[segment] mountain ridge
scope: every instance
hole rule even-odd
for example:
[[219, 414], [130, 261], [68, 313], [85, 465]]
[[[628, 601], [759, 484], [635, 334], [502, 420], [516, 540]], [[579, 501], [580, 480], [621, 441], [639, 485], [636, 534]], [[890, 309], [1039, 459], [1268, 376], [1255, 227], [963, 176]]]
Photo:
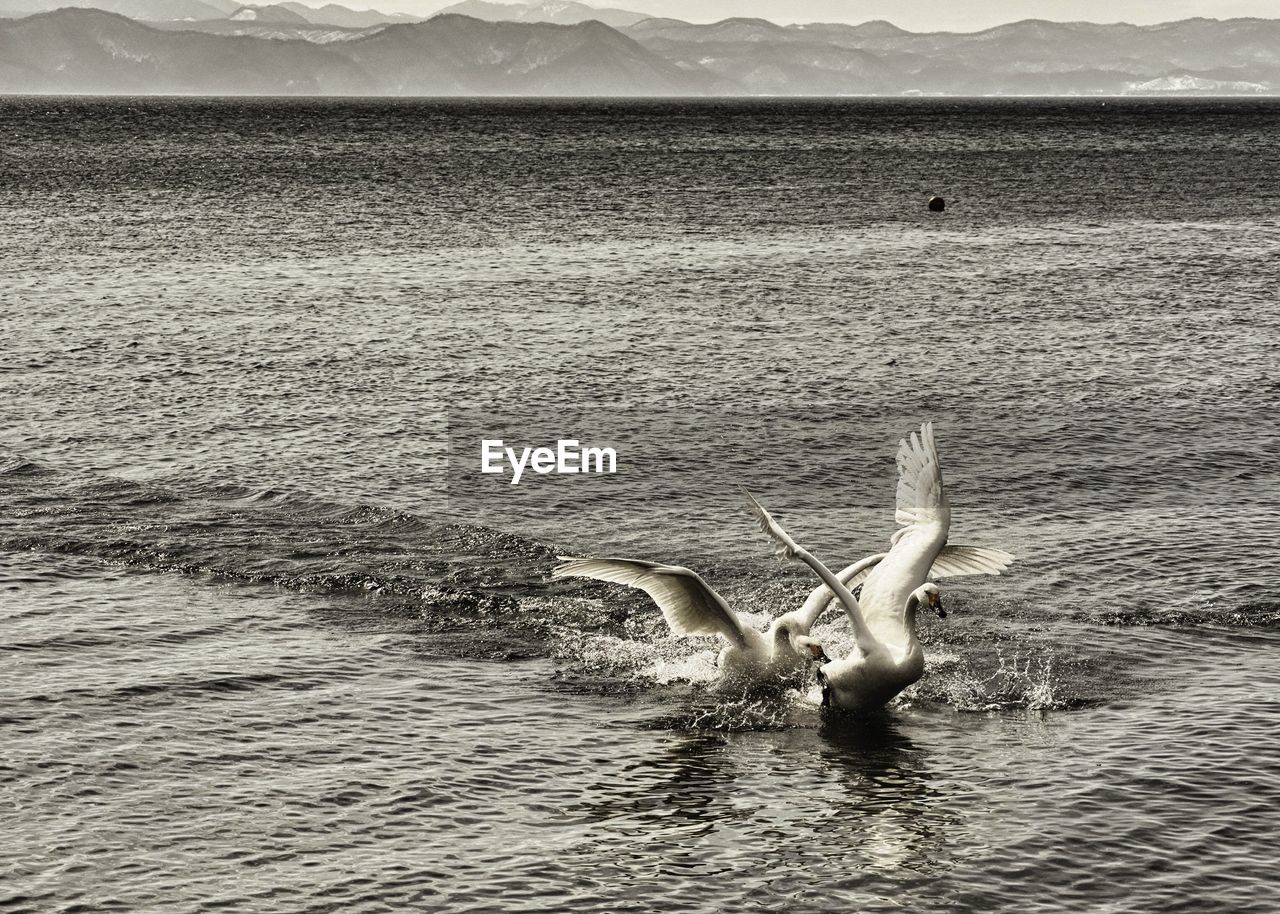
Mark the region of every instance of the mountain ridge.
[[[571, 24], [487, 21], [457, 14], [440, 14], [426, 21], [383, 23], [363, 28], [283, 22], [216, 20], [145, 24], [119, 14], [81, 7], [0, 20], [0, 93], [491, 95], [675, 96], [726, 95], [965, 95], [1280, 94], [1280, 20], [1195, 18], [1150, 26], [1024, 20], [972, 33], [911, 33], [886, 23], [785, 25], [743, 17], [704, 24], [649, 18], [619, 29], [593, 19]], [[145, 0], [110, 0], [121, 5]], [[267, 5], [236, 10], [271, 10]]]
[[565, 26], [545, 23], [489, 23], [457, 15], [439, 16], [425, 22], [391, 25], [341, 41], [322, 44], [299, 39], [265, 39], [156, 28], [116, 14], [89, 9], [66, 9], [0, 22], [0, 92], [12, 94], [125, 94], [328, 95], [691, 95], [715, 93], [719, 78], [699, 71], [687, 71], [650, 52], [633, 39], [597, 21]]
[[432, 16], [457, 14], [488, 21], [527, 22], [547, 22], [557, 24], [576, 24], [587, 21], [599, 21], [614, 27], [626, 27], [650, 17], [646, 14], [610, 7], [597, 7], [571, 0], [534, 0], [522, 3], [498, 3], [491, 0], [463, 0], [437, 10]]

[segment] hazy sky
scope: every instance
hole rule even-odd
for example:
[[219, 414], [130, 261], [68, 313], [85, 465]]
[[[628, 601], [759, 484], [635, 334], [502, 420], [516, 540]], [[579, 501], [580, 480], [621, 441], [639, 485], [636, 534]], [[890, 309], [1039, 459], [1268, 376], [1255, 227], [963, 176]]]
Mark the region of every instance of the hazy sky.
[[[615, 7], [693, 21], [713, 21], [732, 16], [756, 16], [784, 23], [821, 21], [862, 22], [871, 19], [885, 19], [910, 30], [977, 30], [1001, 23], [1029, 18], [1107, 22], [1124, 21], [1143, 24], [1199, 16], [1222, 18], [1245, 16], [1280, 18], [1280, 0], [629, 0], [590, 0], [591, 5]], [[448, 5], [454, 0], [335, 0], [347, 6], [426, 14]], [[326, 0], [304, 0], [311, 5], [320, 6]]]

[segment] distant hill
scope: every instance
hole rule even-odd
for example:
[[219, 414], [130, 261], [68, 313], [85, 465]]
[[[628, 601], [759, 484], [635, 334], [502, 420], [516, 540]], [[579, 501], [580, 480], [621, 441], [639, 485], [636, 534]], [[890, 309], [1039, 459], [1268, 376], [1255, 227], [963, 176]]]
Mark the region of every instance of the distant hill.
[[952, 95], [1023, 94], [1060, 95], [1183, 92], [1280, 93], [1280, 20], [1242, 19], [1224, 21], [1197, 19], [1144, 27], [1123, 24], [1059, 23], [1032, 19], [974, 33], [910, 33], [883, 22], [781, 26], [761, 19], [732, 19], [706, 25], [652, 18], [623, 29], [649, 49], [685, 66], [693, 63], [738, 83], [746, 92], [787, 94], [908, 93]]
[[422, 21], [426, 16], [413, 16], [405, 14], [389, 14], [374, 10], [354, 10], [337, 4], [331, 3], [315, 8], [296, 2], [285, 2], [278, 5], [298, 14], [310, 23], [360, 29], [386, 24]]
[[293, 25], [310, 25], [312, 21], [283, 5], [276, 5], [254, 6], [247, 5], [239, 8], [230, 14], [227, 18], [233, 21], [245, 21], [271, 23], [279, 23]]
[[21, 15], [49, 12], [62, 8], [92, 8], [114, 13], [138, 20], [202, 20], [223, 18], [243, 5], [232, 0], [0, 0], [0, 11]]
[[535, 23], [489, 23], [460, 16], [440, 16], [423, 23], [392, 25], [349, 40], [322, 44], [300, 40], [265, 40], [150, 27], [118, 15], [83, 9], [68, 9], [0, 22], [0, 93], [128, 94], [157, 93], [180, 94], [480, 95], [696, 95], [732, 89], [709, 73], [686, 71], [603, 24], [592, 22], [569, 26]]
[[200, 22], [226, 19], [300, 25], [309, 24], [361, 29], [386, 24], [421, 21], [428, 17], [383, 13], [376, 10], [354, 10], [331, 2], [317, 8], [298, 2], [286, 2], [271, 4], [248, 4], [231, 0], [0, 0], [0, 15], [26, 15], [66, 8], [89, 8], [112, 12], [145, 22]]
[[500, 3], [487, 0], [463, 0], [458, 3], [440, 9], [436, 15], [463, 15], [486, 21], [533, 22], [545, 22], [559, 24], [574, 24], [594, 20], [616, 28], [631, 25], [650, 17], [646, 14], [611, 8], [599, 8], [570, 0], [542, 0], [538, 2]]
[[486, 94], [584, 96], [686, 95], [732, 90], [732, 86], [703, 71], [687, 71], [648, 50], [630, 38], [596, 21], [569, 26], [540, 23], [487, 22], [459, 15], [440, 15], [422, 24], [390, 26], [342, 47], [343, 53], [368, 72], [377, 73], [387, 93], [398, 95], [444, 94], [449, 95]]
[[356, 29], [325, 25], [219, 19], [192, 22], [180, 21], [157, 21], [146, 24], [155, 28], [170, 31], [197, 31], [213, 35], [250, 37], [280, 41], [287, 40], [299, 40], [320, 44], [347, 41], [362, 37], [385, 26], [378, 25], [368, 29]]
[[[171, 12], [191, 13], [193, 18], [143, 24], [123, 16], [87, 9], [66, 9], [0, 21], [0, 92], [402, 95], [889, 95], [1280, 94], [1280, 19], [1189, 20], [1146, 27], [1028, 20], [974, 33], [909, 33], [883, 22], [782, 26], [760, 19], [736, 18], [706, 25], [652, 17], [618, 29], [594, 19], [570, 25], [486, 20], [446, 13], [422, 22], [375, 22], [380, 14], [354, 15], [351, 26], [309, 21], [306, 16], [343, 18], [343, 6], [314, 10], [293, 2], [239, 6], [200, 20], [218, 0], [164, 0]], [[100, 0], [155, 11], [156, 0]]]
[[88, 9], [65, 9], [20, 19], [0, 21], [0, 91], [11, 93], [120, 94], [376, 94], [377, 86], [358, 67], [326, 46], [303, 41], [271, 42], [250, 38], [231, 38], [186, 31], [160, 31], [119, 15]]

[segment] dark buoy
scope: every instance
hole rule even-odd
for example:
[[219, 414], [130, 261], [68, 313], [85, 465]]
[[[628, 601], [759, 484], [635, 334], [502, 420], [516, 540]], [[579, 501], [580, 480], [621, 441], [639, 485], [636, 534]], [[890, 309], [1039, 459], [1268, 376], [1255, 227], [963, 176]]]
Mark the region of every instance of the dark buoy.
[[933, 196], [928, 203], [929, 210], [935, 212], [941, 212], [945, 210], [945, 200], [939, 196]]

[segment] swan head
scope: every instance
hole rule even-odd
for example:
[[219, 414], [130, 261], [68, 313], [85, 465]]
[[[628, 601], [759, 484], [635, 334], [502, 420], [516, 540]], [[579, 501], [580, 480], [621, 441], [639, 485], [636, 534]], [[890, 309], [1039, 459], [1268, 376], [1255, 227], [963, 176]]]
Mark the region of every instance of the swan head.
[[806, 660], [815, 660], [821, 663], [829, 662], [822, 645], [818, 640], [799, 632], [796, 627], [785, 619], [781, 619], [773, 626], [773, 634], [775, 641], [775, 654], [784, 651], [789, 651]]
[[816, 661], [820, 664], [829, 663], [830, 659], [826, 654], [821, 642], [809, 636], [803, 635], [796, 635], [792, 639], [793, 650], [803, 657]]
[[920, 605], [926, 606], [936, 612], [939, 618], [946, 618], [946, 612], [943, 608], [941, 599], [940, 590], [935, 583], [930, 582], [923, 585], [913, 593]]

